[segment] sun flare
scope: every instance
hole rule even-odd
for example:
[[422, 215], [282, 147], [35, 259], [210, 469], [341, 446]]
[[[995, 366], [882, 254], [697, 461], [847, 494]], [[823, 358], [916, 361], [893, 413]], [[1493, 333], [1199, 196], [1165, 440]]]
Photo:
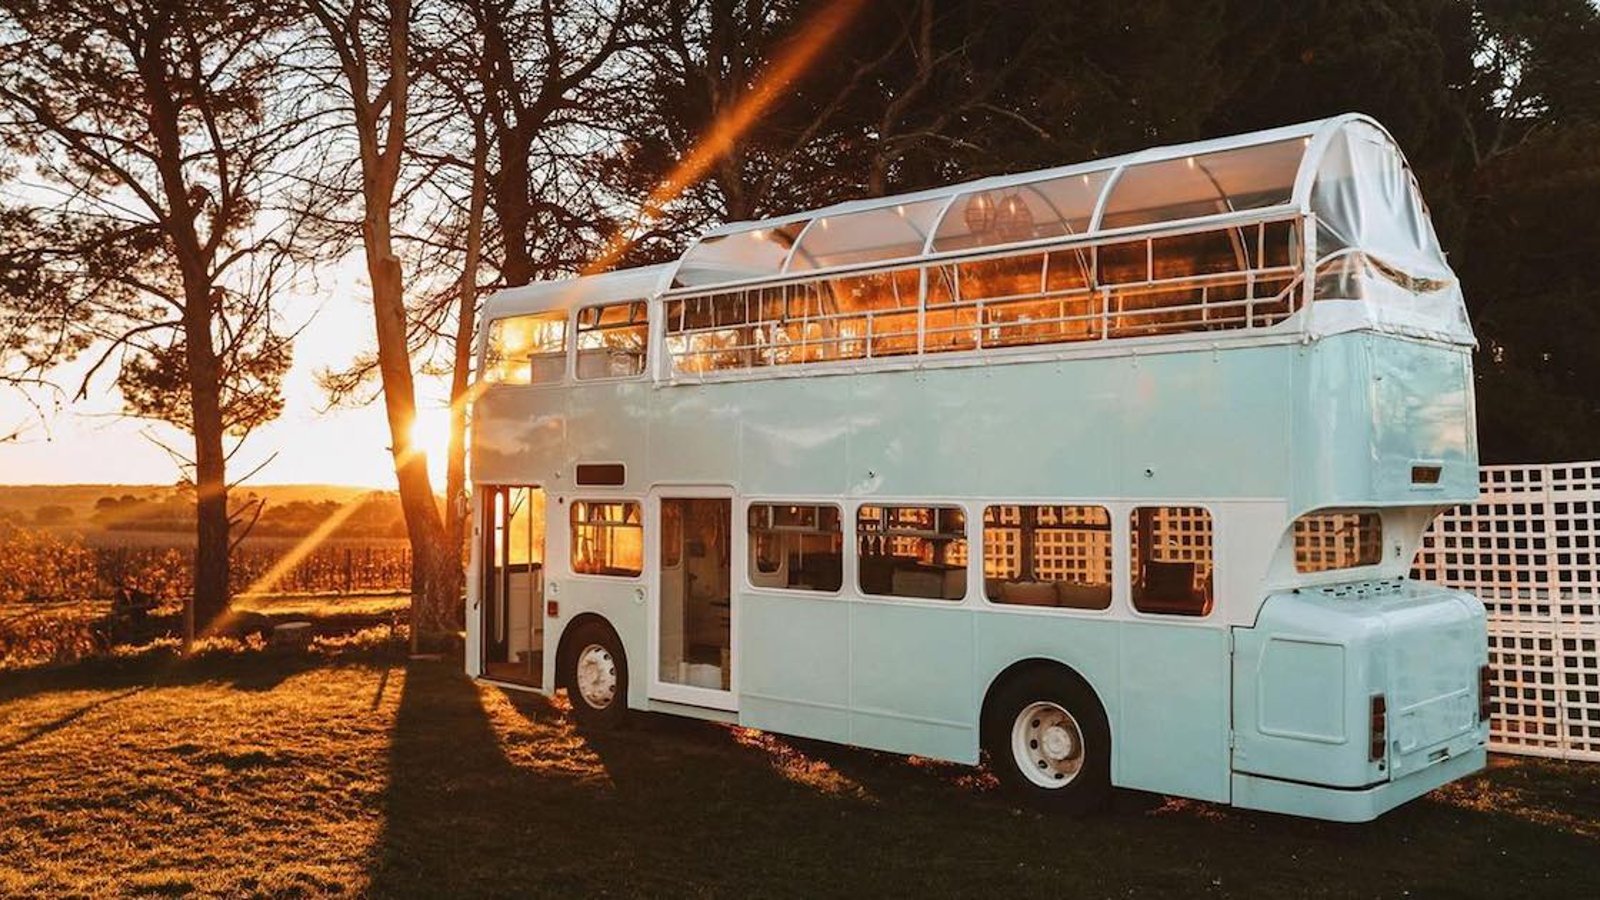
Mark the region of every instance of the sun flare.
[[431, 479], [437, 490], [443, 490], [448, 456], [450, 428], [450, 418], [448, 408], [419, 407], [409, 433], [410, 445], [426, 455]]

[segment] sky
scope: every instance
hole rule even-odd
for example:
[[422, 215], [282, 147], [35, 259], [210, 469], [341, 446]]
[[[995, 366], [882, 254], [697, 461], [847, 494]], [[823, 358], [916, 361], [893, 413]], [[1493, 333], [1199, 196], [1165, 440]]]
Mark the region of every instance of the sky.
[[[288, 297], [282, 307], [283, 325], [289, 329], [310, 321], [294, 343], [294, 363], [284, 382], [285, 410], [279, 419], [257, 430], [229, 465], [230, 480], [239, 477], [277, 453], [246, 485], [329, 483], [391, 489], [395, 487], [387, 423], [380, 402], [353, 409], [327, 410], [328, 400], [314, 378], [318, 369], [346, 367], [356, 355], [374, 346], [372, 315], [368, 289], [357, 257], [322, 280], [325, 295]], [[0, 388], [0, 436], [22, 430], [16, 441], [0, 442], [0, 485], [93, 483], [170, 484], [179, 480], [179, 468], [156, 441], [192, 453], [192, 439], [176, 428], [123, 416], [112, 365], [99, 372], [84, 401], [41, 394], [33, 395], [44, 407], [43, 414], [18, 392]], [[443, 483], [448, 425], [448, 384], [442, 379], [418, 376], [418, 435], [427, 450], [435, 483]], [[51, 373], [70, 396], [97, 355], [94, 350]]]

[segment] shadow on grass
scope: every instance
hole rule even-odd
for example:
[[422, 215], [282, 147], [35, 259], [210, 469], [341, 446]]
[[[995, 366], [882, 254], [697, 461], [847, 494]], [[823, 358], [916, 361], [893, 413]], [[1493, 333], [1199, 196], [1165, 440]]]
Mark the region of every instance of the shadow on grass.
[[68, 665], [41, 667], [0, 672], [0, 703], [54, 692], [211, 684], [224, 684], [242, 691], [269, 691], [296, 674], [319, 668], [388, 668], [404, 660], [404, 650], [398, 643], [375, 643], [300, 652], [285, 653], [237, 644], [215, 644], [185, 659], [178, 651], [175, 641], [125, 651], [116, 655], [88, 658]]
[[[372, 893], [387, 896], [674, 894], [706, 890], [770, 889], [763, 870], [750, 864], [766, 854], [787, 857], [797, 815], [810, 833], [840, 820], [837, 800], [788, 779], [774, 767], [768, 750], [740, 742], [732, 729], [689, 720], [638, 714], [621, 730], [580, 735], [550, 702], [540, 697], [479, 688], [463, 675], [438, 664], [412, 664], [408, 670], [395, 724], [384, 834], [374, 860]], [[825, 855], [813, 855], [811, 884], [821, 884], [832, 866]]]
[[1125, 792], [1101, 815], [1078, 821], [1046, 817], [1012, 807], [977, 770], [661, 716], [636, 715], [629, 728], [580, 736], [548, 700], [480, 687], [445, 663], [409, 666], [394, 727], [384, 830], [372, 860], [371, 892], [380, 896], [717, 895], [805, 896], [863, 894], [989, 895], [1006, 890], [1025, 893], [1297, 895], [1399, 894], [1600, 895], [1600, 840], [1495, 801], [1511, 775], [1489, 772], [1480, 805], [1428, 797], [1365, 826], [1342, 826]]
[[35, 727], [20, 737], [0, 744], [0, 755], [24, 746], [72, 724], [92, 712], [145, 690], [143, 686], [127, 688], [120, 692], [88, 703], [47, 723]]

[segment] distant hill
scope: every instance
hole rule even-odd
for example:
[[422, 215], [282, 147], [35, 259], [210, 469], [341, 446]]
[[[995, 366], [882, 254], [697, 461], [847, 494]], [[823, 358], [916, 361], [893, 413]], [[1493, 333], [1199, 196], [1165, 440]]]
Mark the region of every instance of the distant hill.
[[[75, 485], [0, 485], [0, 511], [11, 509], [31, 514], [43, 505], [58, 505], [72, 509], [77, 518], [87, 519], [94, 510], [96, 502], [105, 497], [119, 498], [126, 495], [151, 499], [169, 497], [177, 491], [173, 485], [79, 484]], [[255, 494], [266, 498], [269, 504], [309, 501], [333, 500], [341, 503], [358, 496], [372, 492], [373, 488], [345, 485], [305, 484], [287, 485], [243, 486], [234, 490], [240, 496]]]
[[[193, 528], [193, 501], [191, 489], [165, 485], [86, 484], [82, 485], [0, 485], [0, 520], [28, 526], [85, 532], [182, 532]], [[361, 501], [361, 509], [341, 528], [352, 536], [403, 536], [395, 493], [344, 485], [267, 485], [238, 487], [230, 494], [235, 506], [257, 497], [266, 503], [254, 534], [288, 536], [306, 533], [334, 511], [353, 501]]]

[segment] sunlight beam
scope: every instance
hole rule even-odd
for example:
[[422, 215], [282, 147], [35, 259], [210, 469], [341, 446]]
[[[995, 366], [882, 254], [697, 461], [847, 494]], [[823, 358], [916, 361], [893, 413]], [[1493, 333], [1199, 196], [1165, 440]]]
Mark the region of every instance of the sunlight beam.
[[[773, 61], [739, 102], [716, 121], [705, 135], [648, 196], [640, 214], [641, 223], [658, 218], [658, 211], [698, 181], [809, 67], [865, 4], [865, 0], [834, 0], [812, 18], [780, 48]], [[618, 233], [580, 274], [589, 275], [609, 269], [634, 242], [634, 238]]]

